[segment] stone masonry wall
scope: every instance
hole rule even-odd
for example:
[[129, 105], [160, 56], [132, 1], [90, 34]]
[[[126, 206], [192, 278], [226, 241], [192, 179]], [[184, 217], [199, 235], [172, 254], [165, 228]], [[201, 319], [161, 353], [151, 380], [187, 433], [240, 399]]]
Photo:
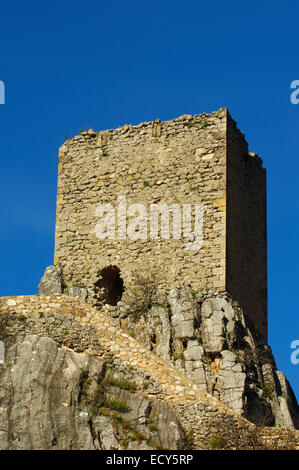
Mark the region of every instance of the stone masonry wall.
[[262, 161], [257, 155], [248, 153], [248, 147], [243, 135], [237, 128], [233, 119], [228, 115], [227, 130], [227, 204], [226, 249], [226, 285], [228, 293], [240, 304], [254, 326], [267, 341], [267, 237], [266, 214], [266, 171], [262, 166]]
[[[98, 271], [109, 265], [118, 265], [125, 286], [132, 270], [159, 272], [162, 284], [172, 287], [182, 285], [182, 280], [196, 289], [203, 288], [224, 290], [225, 286], [225, 213], [224, 209], [226, 149], [226, 110], [222, 109], [209, 115], [185, 116], [166, 122], [155, 121], [98, 133], [88, 131], [64, 143], [59, 152], [59, 166], [55, 256], [55, 264], [59, 263], [63, 270], [65, 284], [78, 284], [91, 288], [98, 279]], [[175, 240], [170, 233], [170, 239], [144, 240], [118, 239], [119, 222], [115, 219], [115, 239], [98, 240], [95, 235], [95, 227], [99, 219], [95, 214], [99, 202], [112, 204], [116, 209], [118, 196], [127, 196], [127, 207], [134, 203], [149, 204], [203, 204], [204, 241], [201, 250], [185, 250], [186, 239]], [[127, 223], [133, 218], [128, 217]]]
[[[101, 270], [109, 266], [117, 266], [125, 288], [131, 281], [133, 272], [158, 274], [159, 287], [169, 289], [189, 285], [195, 291], [228, 292], [236, 299], [262, 335], [266, 338], [266, 251], [265, 176], [258, 157], [250, 156], [244, 136], [236, 128], [226, 108], [209, 114], [185, 115], [167, 122], [156, 121], [143, 123], [136, 126], [126, 125], [118, 129], [99, 132], [89, 130], [64, 143], [59, 152], [59, 165], [54, 264], [61, 266], [65, 283], [68, 287], [83, 286], [88, 290], [88, 302], [97, 306], [99, 300], [95, 285], [99, 281]], [[184, 233], [177, 240], [172, 236], [173, 221], [179, 221], [179, 216], [170, 214], [170, 238], [165, 240], [161, 231], [156, 239], [150, 237], [150, 208], [152, 204], [179, 205], [181, 218], [184, 204], [193, 205], [192, 222], [194, 222], [194, 205], [203, 205], [203, 241], [200, 248], [195, 246], [196, 237], [186, 237]], [[110, 219], [112, 232], [107, 239], [98, 239], [94, 230], [101, 219], [96, 212], [99, 204], [110, 204], [115, 216]], [[120, 218], [118, 212], [118, 197], [126, 197], [127, 218]], [[146, 209], [146, 214], [137, 206], [132, 210], [132, 204], [142, 204]], [[142, 226], [147, 232], [141, 240], [138, 234]], [[135, 222], [138, 214], [139, 225]]]

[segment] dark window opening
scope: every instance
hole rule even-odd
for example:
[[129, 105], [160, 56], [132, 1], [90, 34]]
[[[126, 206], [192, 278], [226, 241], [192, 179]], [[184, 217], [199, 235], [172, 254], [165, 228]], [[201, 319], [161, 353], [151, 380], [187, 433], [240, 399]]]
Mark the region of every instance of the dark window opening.
[[122, 279], [120, 276], [120, 271], [118, 267], [113, 265], [106, 267], [100, 271], [98, 280], [95, 284], [95, 292], [96, 302], [98, 305], [107, 304], [114, 306], [121, 300], [124, 289], [124, 284]]

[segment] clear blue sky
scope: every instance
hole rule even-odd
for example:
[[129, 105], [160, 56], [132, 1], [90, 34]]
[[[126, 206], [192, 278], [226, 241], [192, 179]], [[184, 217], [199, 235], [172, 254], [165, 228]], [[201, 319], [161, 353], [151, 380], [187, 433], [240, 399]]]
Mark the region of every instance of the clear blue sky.
[[299, 367], [290, 363], [290, 342], [299, 338], [298, 307], [298, 162], [299, 106], [290, 103], [290, 82], [299, 78], [299, 62], [298, 31], [299, 5], [297, 1], [254, 0], [241, 2], [233, 0], [221, 1], [124, 1], [105, 2], [97, 1], [22, 1], [0, 0], [0, 79], [6, 84], [6, 105], [0, 105], [1, 204], [1, 252], [0, 295], [35, 294], [44, 268], [53, 263], [53, 255], [58, 147], [64, 142], [64, 136], [77, 135], [79, 128], [107, 129], [157, 118], [167, 120], [186, 113], [196, 114], [227, 107], [246, 136], [251, 151], [261, 154], [268, 173], [269, 312], [269, 342], [273, 349], [279, 368], [284, 371], [299, 397]]

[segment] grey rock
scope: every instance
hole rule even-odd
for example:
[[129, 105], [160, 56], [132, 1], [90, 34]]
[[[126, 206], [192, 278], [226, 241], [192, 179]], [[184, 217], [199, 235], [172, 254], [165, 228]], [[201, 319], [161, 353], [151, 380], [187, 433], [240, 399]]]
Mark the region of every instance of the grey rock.
[[224, 348], [225, 343], [227, 340], [227, 336], [231, 336], [233, 333], [235, 323], [234, 322], [234, 310], [228, 301], [222, 298], [212, 298], [204, 301], [201, 308], [202, 324], [202, 339], [204, 348], [208, 352], [221, 352]]
[[202, 388], [202, 390], [207, 391], [207, 378], [205, 368], [203, 362], [199, 360], [195, 361], [196, 360], [187, 360], [185, 363], [185, 373], [187, 377]]
[[156, 342], [156, 346], [155, 351], [157, 355], [165, 360], [170, 360], [170, 339], [171, 335], [169, 318], [168, 317], [168, 313], [166, 309], [158, 305], [154, 305], [150, 310], [146, 318], [146, 323], [148, 331], [151, 336], [155, 334]]
[[[282, 373], [277, 370], [271, 350], [250, 328], [240, 307], [226, 296], [220, 296], [213, 292], [194, 293], [187, 286], [177, 289], [172, 289], [167, 296], [168, 309], [156, 304], [136, 322], [130, 320], [130, 315], [126, 312], [127, 324], [123, 324], [126, 330], [134, 331], [136, 339], [163, 359], [174, 364], [177, 369], [201, 388], [222, 401], [235, 411], [255, 423], [270, 426], [274, 424], [288, 428], [299, 427], [298, 416], [298, 404], [290, 386]], [[268, 391], [273, 389], [273, 397], [271, 398]], [[122, 309], [122, 303], [116, 314]]]
[[280, 396], [279, 395], [278, 400], [279, 412], [277, 409], [276, 416], [276, 424], [281, 426], [282, 428], [291, 429], [295, 429], [294, 422], [288, 405], [287, 398]]
[[50, 266], [46, 268], [46, 269], [39, 285], [38, 290], [40, 295], [45, 295], [60, 294], [63, 292], [62, 281], [62, 271], [60, 266]]
[[204, 349], [203, 347], [198, 345], [198, 341], [196, 340], [189, 340], [187, 345], [187, 349], [184, 353], [184, 356], [186, 360], [201, 361], [202, 358], [204, 353]]
[[193, 336], [194, 332], [193, 325], [193, 321], [191, 320], [185, 321], [183, 320], [179, 322], [175, 328], [175, 333], [178, 338], [189, 338]]
[[298, 428], [299, 421], [298, 405], [292, 390], [283, 373], [274, 369], [272, 364], [264, 364], [262, 368], [264, 384], [271, 406], [275, 420], [275, 424], [282, 428], [291, 429]]
[[283, 398], [286, 400], [286, 404], [288, 408], [292, 422], [293, 428], [299, 429], [299, 411], [297, 401], [293, 391], [288, 381], [283, 372], [276, 370], [275, 373], [277, 378], [279, 382], [281, 394], [279, 398]]
[[[87, 419], [83, 419], [76, 412], [74, 404], [79, 392], [78, 387], [83, 368], [87, 366], [89, 356], [68, 351], [64, 348], [59, 348], [56, 342], [50, 338], [31, 335], [26, 337], [22, 342], [16, 344], [8, 350], [8, 361], [14, 365], [5, 371], [1, 378], [0, 391], [0, 396], [2, 416], [0, 416], [0, 429], [5, 431], [0, 442], [0, 448], [5, 449], [93, 449], [94, 446]], [[6, 422], [10, 423], [9, 430]]]
[[119, 449], [121, 448], [118, 442], [115, 437], [112, 425], [109, 418], [105, 416], [97, 416], [94, 420], [94, 426], [98, 433], [100, 437], [100, 439], [101, 445], [103, 450], [114, 450]]
[[184, 287], [180, 289], [172, 289], [169, 293], [168, 298], [168, 302], [170, 306], [171, 310], [171, 321], [174, 328], [176, 337], [181, 338], [191, 338], [194, 334], [194, 329], [193, 322], [196, 315], [196, 303], [192, 295], [191, 289], [188, 287]]
[[[8, 367], [0, 366], [0, 449], [15, 450], [115, 450], [122, 449], [122, 437], [115, 432], [113, 414], [107, 416], [101, 413], [101, 409], [90, 408], [106, 370], [106, 363], [84, 353], [77, 353], [59, 344], [51, 338], [28, 335], [24, 337], [19, 336], [7, 350], [7, 362], [12, 365]], [[108, 385], [104, 386], [106, 399], [118, 399], [126, 402], [128, 409], [122, 415], [124, 423], [129, 423], [133, 431], [139, 432], [143, 442], [134, 441], [130, 448], [135, 449], [148, 449], [147, 441], [151, 439], [156, 445], [172, 449], [185, 449], [186, 439], [179, 420], [170, 406], [161, 400], [144, 398], [143, 394], [131, 393]], [[155, 432], [153, 433], [150, 425], [155, 422]]]
[[222, 351], [223, 362], [220, 373], [217, 380], [216, 390], [219, 392], [219, 399], [225, 403], [238, 413], [242, 414], [244, 409], [245, 399], [245, 392], [246, 374], [242, 370], [241, 364], [237, 362], [237, 356], [230, 351]]

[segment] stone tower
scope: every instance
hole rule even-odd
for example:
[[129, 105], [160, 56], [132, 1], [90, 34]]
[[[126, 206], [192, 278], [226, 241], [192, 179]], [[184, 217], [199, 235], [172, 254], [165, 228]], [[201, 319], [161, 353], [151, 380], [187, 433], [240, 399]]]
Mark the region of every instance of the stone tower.
[[227, 109], [223, 108], [210, 114], [187, 115], [165, 122], [158, 120], [101, 132], [87, 131], [65, 142], [59, 152], [59, 163], [54, 264], [61, 266], [65, 284], [69, 286], [85, 286], [88, 291], [88, 302], [95, 303], [99, 285], [105, 285], [106, 303], [115, 304], [132, 276], [133, 271], [147, 274], [156, 273], [163, 288], [169, 289], [189, 284], [195, 292], [205, 290], [220, 293], [227, 293], [241, 305], [247, 318], [265, 339], [267, 335], [267, 243], [266, 220], [266, 175], [261, 160], [256, 154], [250, 153], [244, 136], [237, 128]]

